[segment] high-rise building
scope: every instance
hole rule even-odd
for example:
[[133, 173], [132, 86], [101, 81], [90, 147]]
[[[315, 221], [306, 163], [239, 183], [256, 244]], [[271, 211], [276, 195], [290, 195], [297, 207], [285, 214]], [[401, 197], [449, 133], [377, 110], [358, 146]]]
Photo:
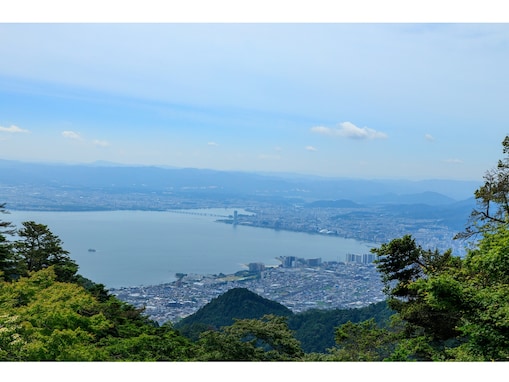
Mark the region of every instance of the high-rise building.
[[320, 265], [322, 261], [321, 258], [317, 258], [313, 259], [307, 259], [306, 262], [308, 266], [318, 266]]
[[261, 272], [265, 270], [265, 265], [262, 263], [249, 263], [248, 265], [250, 273], [251, 272]]
[[361, 255], [351, 254], [347, 254], [346, 257], [346, 262], [349, 263], [362, 263], [362, 257]]
[[282, 267], [285, 268], [291, 268], [295, 265], [296, 259], [296, 257], [294, 256], [283, 256], [279, 259], [282, 261]]
[[363, 254], [362, 257], [362, 263], [365, 264], [369, 264], [373, 263], [376, 259], [376, 255], [374, 254]]

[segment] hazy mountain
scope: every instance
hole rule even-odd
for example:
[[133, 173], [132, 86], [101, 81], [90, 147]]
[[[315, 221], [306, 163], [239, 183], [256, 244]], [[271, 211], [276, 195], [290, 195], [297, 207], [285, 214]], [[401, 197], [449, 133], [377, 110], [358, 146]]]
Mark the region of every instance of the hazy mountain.
[[320, 200], [309, 203], [305, 205], [305, 207], [310, 208], [359, 208], [363, 206], [350, 200], [347, 200], [343, 199], [341, 200]]
[[319, 200], [348, 200], [361, 204], [384, 203], [412, 204], [417, 203], [439, 205], [470, 198], [480, 182], [466, 181], [435, 180], [421, 181], [395, 180], [377, 180], [330, 178], [300, 175], [290, 176], [284, 173], [280, 176], [242, 172], [233, 172], [187, 168], [164, 168], [152, 166], [128, 166], [109, 163], [99, 163], [83, 165], [43, 164], [0, 160], [0, 186], [10, 186], [29, 185], [35, 187], [41, 186], [63, 188], [100, 189], [106, 191], [163, 191], [192, 192], [198, 190], [206, 190], [210, 193], [221, 194], [251, 195], [301, 199], [308, 202]]
[[437, 192], [429, 191], [422, 192], [413, 194], [399, 194], [391, 193], [378, 195], [367, 198], [365, 202], [372, 204], [396, 204], [400, 205], [411, 204], [444, 205], [451, 204], [457, 201], [456, 200], [443, 194]]

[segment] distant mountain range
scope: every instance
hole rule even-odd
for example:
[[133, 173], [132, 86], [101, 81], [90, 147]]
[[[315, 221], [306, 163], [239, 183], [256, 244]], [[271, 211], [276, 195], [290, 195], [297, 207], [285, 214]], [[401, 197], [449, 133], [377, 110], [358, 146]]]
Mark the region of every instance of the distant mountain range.
[[279, 174], [262, 174], [242, 172], [234, 172], [187, 168], [166, 168], [150, 166], [129, 166], [104, 163], [68, 165], [60, 164], [45, 164], [0, 160], [0, 186], [39, 186], [65, 188], [100, 189], [106, 191], [124, 191], [157, 192], [171, 190], [175, 192], [194, 192], [206, 190], [210, 193], [230, 195], [250, 195], [287, 198], [297, 198], [309, 203], [321, 200], [333, 201], [344, 200], [361, 204], [412, 204], [445, 205], [470, 198], [481, 182], [449, 180], [428, 180], [420, 181], [398, 180], [326, 178], [314, 176]]

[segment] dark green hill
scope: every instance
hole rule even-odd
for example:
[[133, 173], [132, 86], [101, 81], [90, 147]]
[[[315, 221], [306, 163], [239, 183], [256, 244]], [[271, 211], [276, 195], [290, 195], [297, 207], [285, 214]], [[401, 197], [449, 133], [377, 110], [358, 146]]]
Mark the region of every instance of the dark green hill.
[[175, 324], [175, 328], [183, 335], [193, 340], [197, 340], [201, 332], [232, 325], [235, 318], [239, 319], [250, 318], [260, 318], [264, 315], [269, 314], [288, 317], [288, 327], [295, 332], [295, 337], [301, 342], [302, 348], [306, 353], [315, 352], [324, 353], [335, 344], [334, 336], [335, 328], [349, 321], [354, 322], [359, 322], [373, 318], [381, 326], [385, 325], [393, 311], [389, 310], [385, 302], [376, 303], [363, 308], [351, 309], [320, 310], [316, 309], [296, 314], [281, 304], [264, 298], [244, 288], [234, 288], [215, 298], [195, 313]]
[[223, 326], [228, 326], [232, 325], [235, 319], [260, 318], [264, 315], [269, 314], [280, 316], [290, 316], [293, 314], [291, 310], [280, 304], [274, 301], [266, 299], [252, 292], [245, 288], [234, 288], [212, 300], [198, 311], [175, 324], [175, 328], [179, 330], [184, 335], [192, 339], [197, 339], [200, 332], [211, 329], [217, 329]]

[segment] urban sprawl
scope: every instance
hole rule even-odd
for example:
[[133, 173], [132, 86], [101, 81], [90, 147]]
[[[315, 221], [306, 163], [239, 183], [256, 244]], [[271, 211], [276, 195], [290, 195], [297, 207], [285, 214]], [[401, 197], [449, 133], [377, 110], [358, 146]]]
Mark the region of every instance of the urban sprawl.
[[146, 315], [161, 324], [168, 321], [174, 323], [198, 310], [212, 300], [230, 289], [239, 287], [246, 288], [263, 297], [281, 303], [296, 313], [311, 309], [357, 308], [384, 300], [380, 278], [373, 263], [374, 255], [370, 254], [358, 255], [352, 254], [347, 256], [346, 262], [322, 262], [320, 258], [310, 259], [301, 259], [289, 256], [279, 258], [281, 265], [268, 267], [261, 263], [251, 263], [248, 270], [238, 272], [232, 275], [218, 275], [176, 274], [177, 280], [166, 284], [150, 286], [124, 287], [110, 290], [118, 298], [137, 307], [144, 307]]

